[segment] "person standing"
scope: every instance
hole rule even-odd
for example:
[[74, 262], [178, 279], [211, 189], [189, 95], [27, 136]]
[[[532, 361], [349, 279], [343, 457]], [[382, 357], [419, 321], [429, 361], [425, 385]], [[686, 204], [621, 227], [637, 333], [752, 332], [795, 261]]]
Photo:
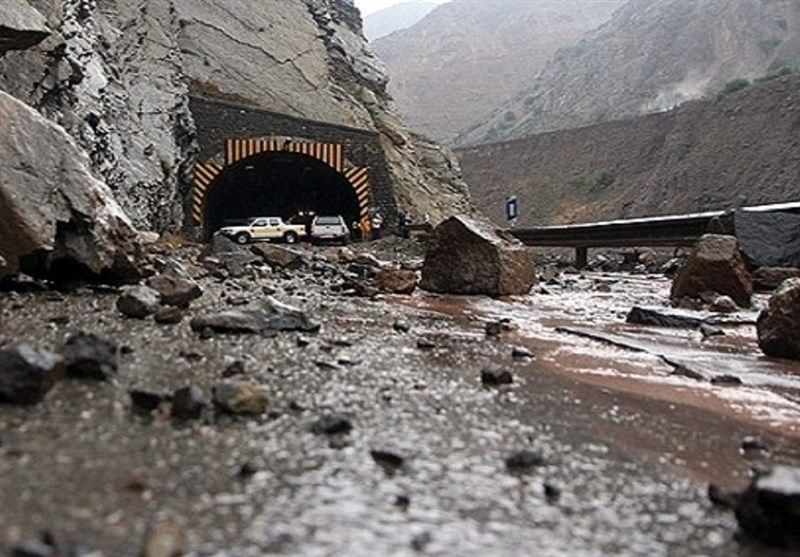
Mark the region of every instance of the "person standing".
[[361, 235], [362, 241], [368, 241], [371, 236], [371, 225], [369, 217], [364, 217], [366, 218], [362, 219], [360, 224], [361, 228]]
[[372, 220], [372, 229], [373, 233], [372, 236], [373, 240], [377, 240], [381, 238], [381, 232], [383, 219], [380, 213], [376, 212]]
[[361, 241], [361, 229], [360, 225], [358, 221], [353, 221], [351, 225], [351, 237], [352, 241], [357, 242]]

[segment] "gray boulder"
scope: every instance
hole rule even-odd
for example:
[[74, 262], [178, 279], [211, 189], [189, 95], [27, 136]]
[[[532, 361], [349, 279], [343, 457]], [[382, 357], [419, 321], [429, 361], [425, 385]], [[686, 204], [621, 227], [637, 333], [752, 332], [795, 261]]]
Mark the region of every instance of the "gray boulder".
[[222, 411], [232, 414], [236, 414], [257, 415], [266, 412], [268, 405], [268, 400], [263, 389], [245, 382], [233, 381], [217, 383], [213, 388], [213, 396], [214, 402]]
[[0, 5], [0, 56], [11, 50], [22, 50], [30, 48], [38, 44], [50, 35], [51, 31], [47, 26], [45, 17], [25, 0], [4, 0]]
[[142, 319], [154, 313], [159, 309], [160, 299], [160, 294], [149, 286], [140, 286], [126, 287], [117, 300], [116, 307], [121, 313], [127, 317]]
[[29, 106], [0, 91], [0, 120], [3, 124], [3, 132], [0, 136], [0, 158], [2, 165], [0, 176], [0, 254], [6, 261], [6, 274], [21, 270], [33, 276], [58, 281], [79, 279], [112, 282], [128, 282], [140, 277], [137, 263], [138, 247], [135, 230], [106, 185], [93, 177], [88, 169], [89, 159], [60, 126], [44, 118]]
[[55, 354], [44, 350], [38, 350], [28, 345], [22, 344], [0, 350], [0, 402], [19, 404], [33, 404], [39, 402], [51, 388], [64, 371], [64, 360]]
[[276, 301], [268, 297], [259, 308], [253, 309], [229, 310], [207, 313], [194, 318], [191, 323], [191, 329], [198, 331], [209, 330], [213, 332], [234, 334], [245, 333], [255, 334], [271, 330], [314, 332], [320, 329], [320, 324], [313, 319], [304, 311]]
[[535, 269], [532, 253], [515, 239], [502, 237], [487, 224], [466, 216], [456, 216], [448, 219], [435, 228], [431, 245], [425, 256], [422, 271], [421, 287], [426, 290], [440, 293], [501, 296], [506, 295], [527, 294], [535, 283]]
[[767, 474], [763, 474], [755, 478], [743, 495], [736, 511], [736, 517], [741, 530], [746, 534], [768, 545], [791, 550], [800, 550], [800, 486], [800, 469], [783, 465], [779, 465]]
[[757, 323], [758, 343], [762, 351], [769, 356], [800, 360], [800, 278], [786, 280], [769, 300], [767, 305], [758, 316]]
[[800, 267], [800, 214], [785, 212], [774, 212], [766, 213], [741, 210], [735, 212], [735, 230], [742, 253], [751, 265], [759, 267]]
[[160, 294], [160, 300], [162, 304], [185, 308], [189, 306], [192, 301], [202, 296], [202, 290], [196, 282], [188, 278], [182, 277], [174, 273], [168, 272], [151, 277], [147, 282], [148, 286]]

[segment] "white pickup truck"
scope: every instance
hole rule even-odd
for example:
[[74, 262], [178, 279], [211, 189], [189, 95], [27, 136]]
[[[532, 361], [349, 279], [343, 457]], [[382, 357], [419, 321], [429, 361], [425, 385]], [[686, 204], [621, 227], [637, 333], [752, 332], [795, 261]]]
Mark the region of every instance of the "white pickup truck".
[[248, 224], [237, 226], [227, 226], [220, 229], [220, 233], [231, 238], [239, 244], [246, 244], [254, 241], [265, 240], [282, 240], [289, 244], [297, 243], [299, 239], [306, 235], [305, 225], [299, 224], [289, 224], [284, 222], [282, 218], [278, 217], [261, 217], [251, 219]]
[[344, 245], [348, 244], [350, 239], [350, 231], [343, 217], [339, 216], [316, 216], [311, 223], [311, 228], [310, 232], [311, 240], [316, 243], [327, 241], [333, 241], [340, 242]]

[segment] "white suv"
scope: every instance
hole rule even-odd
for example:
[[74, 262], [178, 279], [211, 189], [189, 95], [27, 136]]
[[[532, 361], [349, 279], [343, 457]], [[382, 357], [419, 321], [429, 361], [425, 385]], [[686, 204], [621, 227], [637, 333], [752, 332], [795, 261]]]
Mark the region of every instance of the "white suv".
[[294, 244], [305, 235], [305, 225], [286, 224], [280, 217], [259, 217], [251, 220], [247, 225], [237, 226], [227, 226], [220, 229], [220, 233], [231, 238], [239, 244], [245, 244], [259, 240], [271, 240], [280, 239], [290, 244]]
[[350, 231], [345, 221], [342, 216], [316, 216], [312, 221], [310, 234], [311, 240], [316, 242], [327, 241], [338, 241], [344, 244], [349, 243], [350, 237]]

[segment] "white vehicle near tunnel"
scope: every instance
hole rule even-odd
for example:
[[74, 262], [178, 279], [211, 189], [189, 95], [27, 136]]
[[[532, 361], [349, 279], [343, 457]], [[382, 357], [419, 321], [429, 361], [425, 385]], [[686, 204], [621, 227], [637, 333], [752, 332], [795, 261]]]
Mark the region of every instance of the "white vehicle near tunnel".
[[301, 224], [289, 224], [285, 222], [279, 217], [258, 217], [250, 220], [248, 224], [237, 226], [226, 226], [220, 229], [220, 233], [243, 245], [251, 242], [258, 241], [281, 240], [287, 243], [292, 244], [297, 243], [306, 233], [305, 226]]
[[316, 216], [311, 223], [310, 234], [311, 241], [316, 242], [330, 241], [339, 242], [345, 244], [349, 243], [350, 237], [350, 231], [343, 217], [341, 216]]

